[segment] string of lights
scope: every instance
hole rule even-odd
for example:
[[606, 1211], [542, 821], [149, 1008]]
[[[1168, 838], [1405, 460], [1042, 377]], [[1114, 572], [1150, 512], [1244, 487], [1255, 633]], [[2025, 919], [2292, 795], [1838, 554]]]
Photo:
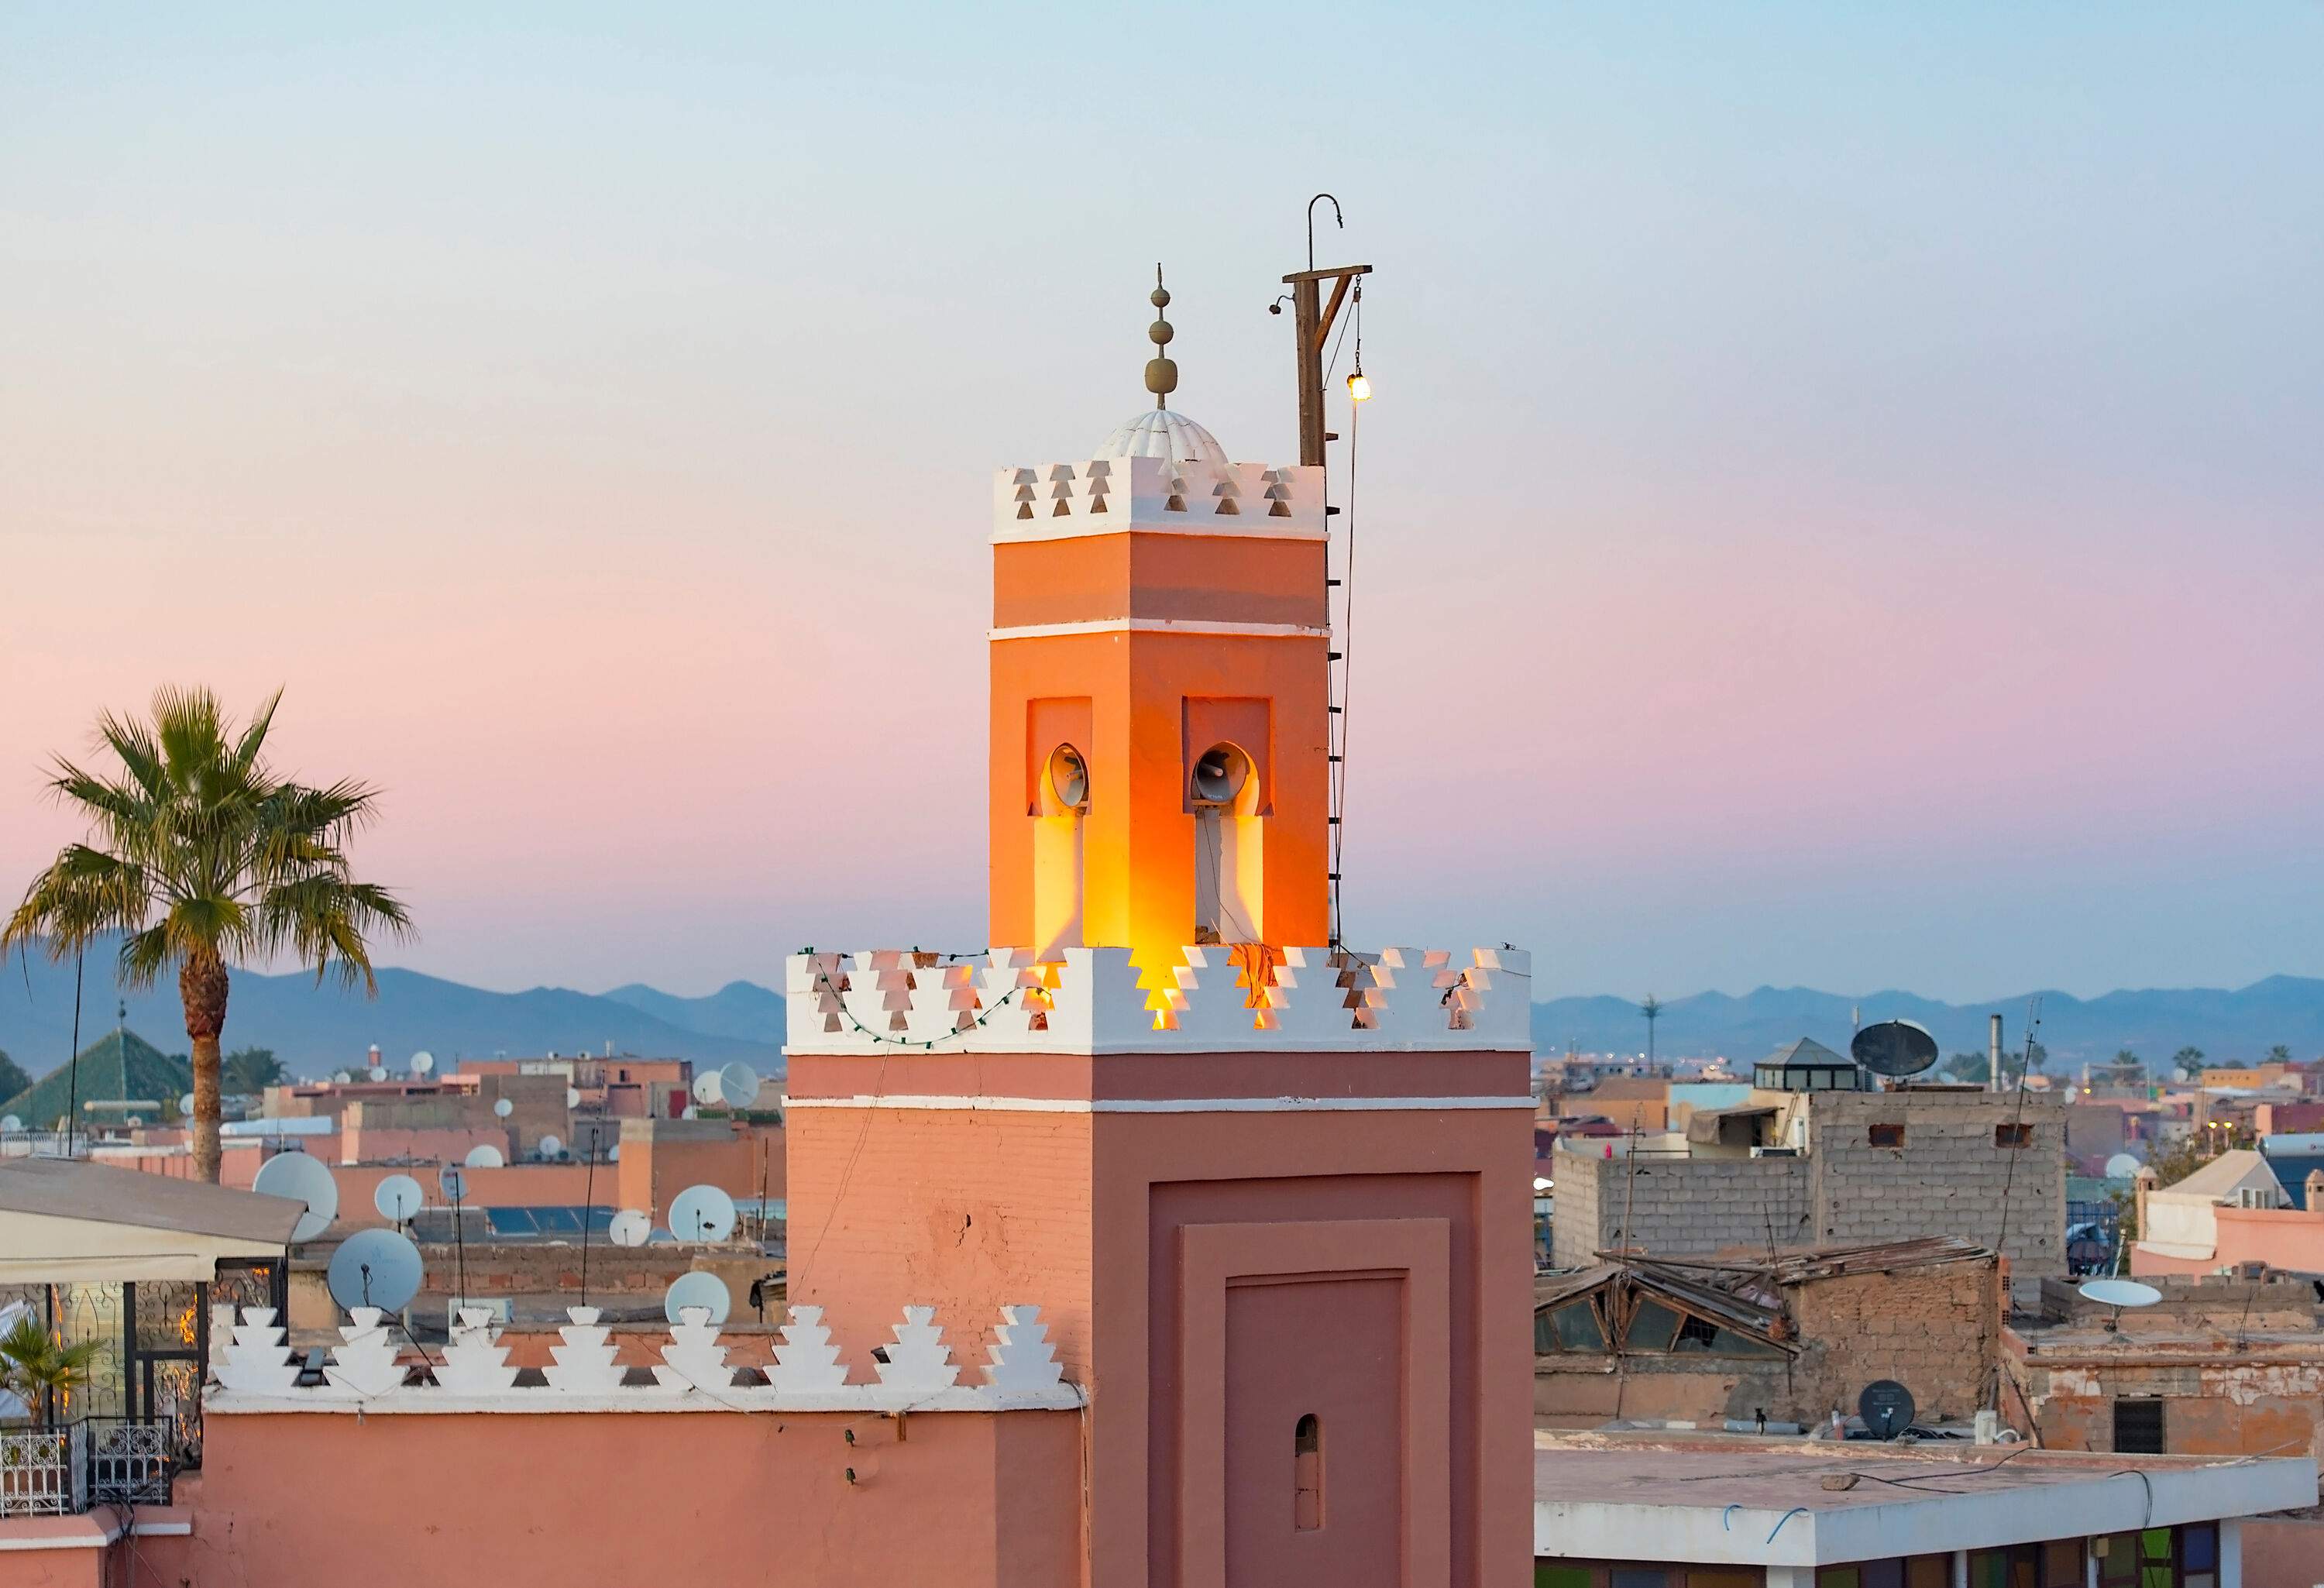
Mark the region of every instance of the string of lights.
[[968, 1035], [973, 1030], [979, 1029], [1025, 990], [1021, 987], [1012, 987], [988, 1008], [978, 1013], [972, 1026], [961, 1028], [938, 1039], [919, 1040], [899, 1038], [876, 1030], [860, 1020], [847, 1006], [841, 990], [826, 973], [818, 971], [816, 978], [821, 987], [831, 993], [840, 1013], [847, 1021], [856, 1034], [877, 1044], [907, 1048], [916, 1048], [930, 1051], [940, 1043]]

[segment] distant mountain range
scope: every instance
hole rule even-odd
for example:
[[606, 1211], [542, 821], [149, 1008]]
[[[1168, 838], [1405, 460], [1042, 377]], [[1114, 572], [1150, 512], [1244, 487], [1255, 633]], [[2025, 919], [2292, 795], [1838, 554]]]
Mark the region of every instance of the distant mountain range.
[[[407, 970], [381, 970], [376, 1001], [297, 974], [234, 974], [224, 1046], [270, 1048], [291, 1074], [310, 1077], [360, 1065], [374, 1042], [396, 1069], [416, 1050], [427, 1049], [447, 1066], [456, 1057], [613, 1051], [722, 1065], [740, 1060], [770, 1075], [781, 1073], [782, 1009], [779, 994], [741, 982], [705, 999], [679, 998], [635, 985], [603, 996], [545, 986], [514, 993], [491, 992]], [[73, 966], [13, 958], [0, 973], [0, 1048], [36, 1078], [62, 1065], [70, 1049], [73, 1012]], [[183, 1016], [173, 978], [127, 999], [127, 1026], [167, 1053], [186, 1052]], [[88, 956], [81, 1012], [81, 1041], [84, 1048], [115, 1024], [115, 1002], [110, 953]]]
[[[784, 1017], [781, 995], [760, 984], [738, 980], [705, 997], [682, 997], [634, 983], [598, 994], [547, 987], [510, 993], [491, 992], [409, 970], [383, 969], [375, 1002], [300, 974], [235, 974], [225, 1044], [271, 1048], [292, 1074], [312, 1076], [358, 1065], [374, 1041], [392, 1066], [424, 1048], [446, 1063], [458, 1057], [614, 1051], [721, 1064], [740, 1061], [779, 1076]], [[2324, 1052], [2324, 980], [2275, 976], [2238, 990], [2126, 990], [2084, 1001], [2059, 992], [2043, 992], [2043, 1039], [2054, 1073], [2129, 1048], [2157, 1066], [2183, 1046], [2200, 1047], [2213, 1061], [2255, 1060], [2278, 1043], [2304, 1059]], [[1984, 1052], [1987, 1014], [2001, 1012], [2012, 1048], [2022, 1044], [2026, 997], [1955, 1005], [1895, 990], [1857, 995], [1765, 986], [1741, 997], [1710, 992], [1665, 1001], [1655, 1030], [1657, 1054], [1752, 1059], [1803, 1035], [1845, 1051], [1855, 1009], [1866, 1022], [1903, 1016], [1929, 1026], [1944, 1051]], [[0, 1048], [37, 1078], [63, 1062], [71, 1038], [73, 970], [37, 958], [12, 961], [0, 974]], [[1641, 1051], [1646, 1026], [1634, 1000], [1598, 996], [1561, 998], [1535, 1005], [1531, 1028], [1539, 1051]], [[128, 1025], [168, 1054], [187, 1048], [174, 982], [129, 998]], [[86, 1047], [115, 1023], [110, 953], [89, 956], [80, 1039]]]
[[[1853, 1028], [1850, 1012], [1859, 1010], [1863, 1022], [1905, 1017], [1929, 1028], [1944, 1053], [1986, 1051], [1988, 1015], [2001, 1013], [2010, 1048], [2022, 1048], [2029, 996], [2041, 999], [2040, 1039], [2049, 1051], [2051, 1072], [2061, 1073], [2129, 1048], [2157, 1070], [2182, 1046], [2199, 1047], [2213, 1062], [2256, 1061], [2278, 1043], [2305, 1059], [2324, 1052], [2324, 980], [2276, 975], [2237, 990], [2200, 989], [2116, 991], [2088, 1001], [2053, 991], [1970, 1004], [1951, 1004], [1895, 990], [1846, 996], [1802, 988], [1762, 987], [1740, 997], [1711, 992], [1664, 1001], [1655, 1025], [1657, 1057], [1724, 1056], [1748, 1061], [1804, 1035], [1845, 1053]], [[1532, 1029], [1538, 1051], [1633, 1052], [1645, 1049], [1647, 1030], [1637, 1001], [1598, 996], [1563, 998], [1534, 1005]]]

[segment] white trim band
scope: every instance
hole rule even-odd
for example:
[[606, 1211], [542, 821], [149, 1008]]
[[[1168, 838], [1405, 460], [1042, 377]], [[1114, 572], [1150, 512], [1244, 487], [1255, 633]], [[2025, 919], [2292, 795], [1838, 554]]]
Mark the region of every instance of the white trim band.
[[1329, 628], [1300, 624], [1147, 618], [1112, 618], [1070, 623], [1018, 625], [988, 629], [988, 640], [996, 640], [1117, 632], [1146, 632], [1255, 637], [1330, 638]]
[[785, 1097], [784, 1108], [815, 1107], [1067, 1113], [1277, 1113], [1349, 1112], [1424, 1112], [1461, 1110], [1534, 1110], [1536, 1102], [1529, 1096], [1452, 1096], [1230, 1097], [1176, 1099], [1105, 1098], [1102, 1099], [913, 1094], [875, 1095], [861, 1094], [847, 1097]]

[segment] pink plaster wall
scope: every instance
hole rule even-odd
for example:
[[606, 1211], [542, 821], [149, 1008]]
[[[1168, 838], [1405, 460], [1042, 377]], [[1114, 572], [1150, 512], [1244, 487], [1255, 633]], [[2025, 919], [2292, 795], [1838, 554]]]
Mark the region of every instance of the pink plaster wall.
[[920, 1413], [899, 1422], [874, 1414], [673, 1413], [380, 1415], [327, 1413], [210, 1416], [201, 1474], [180, 1484], [180, 1503], [195, 1519], [180, 1570], [189, 1588], [265, 1583], [407, 1584], [417, 1583], [684, 1583], [689, 1588], [940, 1583], [965, 1588], [1073, 1588], [1080, 1583], [1080, 1435], [1075, 1413]]
[[2273, 1268], [2312, 1272], [2324, 1270], [2324, 1210], [2239, 1208], [2223, 1205], [2215, 1209], [2216, 1245], [2209, 1259], [2184, 1259], [2154, 1252], [2139, 1242], [2132, 1246], [2131, 1268], [2134, 1277], [2205, 1275], [2244, 1262], [2261, 1261]]

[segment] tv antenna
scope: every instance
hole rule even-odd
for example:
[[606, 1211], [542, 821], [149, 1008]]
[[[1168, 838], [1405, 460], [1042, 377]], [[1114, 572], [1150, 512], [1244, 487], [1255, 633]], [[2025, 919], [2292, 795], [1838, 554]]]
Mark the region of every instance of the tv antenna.
[[466, 1175], [461, 1166], [446, 1165], [438, 1170], [439, 1191], [453, 1209], [456, 1271], [460, 1297], [459, 1305], [466, 1305], [467, 1297], [465, 1265], [465, 1238], [462, 1205], [467, 1191]]
[[665, 1315], [671, 1324], [682, 1322], [684, 1310], [700, 1308], [709, 1312], [708, 1323], [721, 1325], [727, 1320], [732, 1309], [732, 1295], [724, 1280], [710, 1271], [696, 1269], [680, 1275], [671, 1282], [665, 1292]]
[[1917, 1410], [1914, 1398], [1905, 1385], [1892, 1380], [1879, 1380], [1867, 1385], [1858, 1396], [1858, 1414], [1873, 1437], [1885, 1441], [1893, 1441], [1911, 1427]]
[[2105, 1325], [2107, 1332], [2118, 1332], [2121, 1314], [2126, 1309], [2152, 1306], [2163, 1300], [2162, 1292], [2155, 1288], [2135, 1280], [2117, 1279], [2098, 1279], [2086, 1282], [2079, 1288], [2079, 1294], [2085, 1299], [2114, 1309]]
[[388, 1314], [401, 1314], [418, 1295], [425, 1271], [420, 1251], [410, 1239], [397, 1231], [375, 1228], [358, 1232], [341, 1243], [327, 1268], [327, 1290], [339, 1307], [351, 1313], [357, 1307], [373, 1307]]
[[1923, 1073], [1937, 1062], [1940, 1048], [1935, 1038], [1926, 1028], [1914, 1021], [1899, 1019], [1879, 1022], [1859, 1029], [1851, 1040], [1850, 1052], [1858, 1066], [1880, 1076], [1901, 1079]]
[[395, 1174], [382, 1179], [374, 1193], [374, 1206], [380, 1214], [400, 1228], [408, 1223], [424, 1205], [424, 1194], [419, 1182], [409, 1174]]
[[301, 1150], [279, 1153], [261, 1167], [251, 1184], [253, 1192], [305, 1203], [305, 1210], [295, 1223], [290, 1243], [301, 1244], [321, 1235], [335, 1220], [338, 1207], [338, 1188], [328, 1167]]
[[736, 1208], [729, 1194], [713, 1185], [695, 1185], [679, 1193], [669, 1207], [669, 1225], [673, 1235], [681, 1242], [707, 1244], [722, 1243], [731, 1236], [736, 1225]]

